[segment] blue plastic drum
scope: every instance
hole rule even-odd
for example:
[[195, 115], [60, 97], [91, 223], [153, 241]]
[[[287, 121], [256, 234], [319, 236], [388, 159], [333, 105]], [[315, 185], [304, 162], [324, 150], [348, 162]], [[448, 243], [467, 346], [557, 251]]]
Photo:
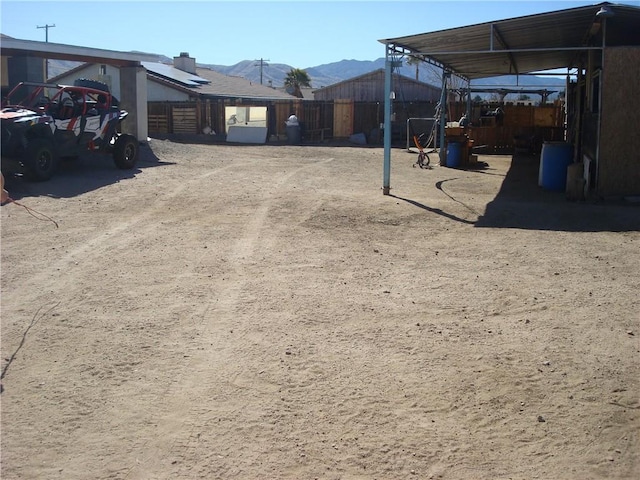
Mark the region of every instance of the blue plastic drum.
[[450, 142], [447, 145], [446, 167], [456, 168], [460, 166], [461, 162], [462, 145], [458, 142]]
[[541, 155], [539, 177], [539, 185], [546, 190], [557, 191], [566, 191], [567, 169], [572, 162], [573, 156], [573, 146], [565, 142], [545, 142], [543, 145]]

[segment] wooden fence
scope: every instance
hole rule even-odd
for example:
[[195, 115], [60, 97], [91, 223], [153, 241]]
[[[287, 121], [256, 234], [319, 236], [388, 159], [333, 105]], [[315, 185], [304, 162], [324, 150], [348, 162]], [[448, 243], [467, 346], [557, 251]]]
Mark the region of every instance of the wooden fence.
[[[384, 104], [380, 102], [356, 102], [349, 100], [321, 101], [295, 100], [252, 102], [250, 106], [263, 106], [267, 108], [268, 138], [272, 140], [286, 140], [286, 120], [291, 113], [296, 113], [303, 126], [303, 143], [317, 143], [335, 139], [347, 139], [353, 134], [364, 133], [369, 144], [382, 144], [382, 126], [384, 119]], [[473, 124], [467, 132], [476, 146], [483, 146], [488, 153], [509, 152], [518, 147], [539, 151], [544, 141], [558, 141], [564, 139], [564, 108], [559, 105], [532, 106], [528, 105], [497, 105], [473, 105], [471, 119]], [[211, 129], [221, 135], [225, 132], [225, 107], [236, 105], [229, 100], [222, 99], [193, 102], [149, 102], [148, 107], [148, 134], [201, 134]], [[432, 102], [395, 102], [393, 106], [392, 141], [394, 146], [406, 146], [407, 118], [432, 118], [436, 113], [436, 104]], [[456, 103], [447, 105], [447, 121], [457, 121], [466, 110], [466, 105]], [[504, 110], [504, 118], [500, 125], [483, 121], [491, 118], [484, 115], [499, 106]]]
[[[467, 132], [475, 147], [482, 147], [482, 151], [489, 153], [510, 153], [517, 149], [525, 150], [534, 153], [539, 153], [545, 141], [563, 141], [565, 134], [565, 126], [564, 109], [562, 105], [551, 104], [539, 106], [510, 104], [493, 104], [491, 105], [473, 105], [471, 113], [471, 126]], [[459, 120], [466, 111], [466, 104], [454, 104], [449, 106], [450, 120]], [[488, 114], [500, 106], [504, 114], [500, 121]]]

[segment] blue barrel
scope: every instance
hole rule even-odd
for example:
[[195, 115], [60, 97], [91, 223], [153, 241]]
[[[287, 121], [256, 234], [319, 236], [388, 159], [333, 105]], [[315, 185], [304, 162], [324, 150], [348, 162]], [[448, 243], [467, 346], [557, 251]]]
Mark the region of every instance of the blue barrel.
[[459, 167], [461, 163], [461, 153], [462, 147], [461, 143], [457, 142], [449, 142], [447, 145], [446, 167], [456, 168]]
[[557, 191], [566, 191], [567, 169], [572, 162], [573, 156], [573, 146], [565, 142], [545, 142], [542, 148], [539, 175], [539, 185], [546, 190]]

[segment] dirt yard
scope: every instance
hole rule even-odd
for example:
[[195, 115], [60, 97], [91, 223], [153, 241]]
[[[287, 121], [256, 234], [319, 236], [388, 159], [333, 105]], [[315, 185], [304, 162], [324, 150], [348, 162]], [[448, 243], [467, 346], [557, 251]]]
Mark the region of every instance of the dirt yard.
[[48, 183], [28, 183], [10, 176], [6, 185], [13, 199], [57, 221], [39, 220], [14, 203], [2, 207], [1, 281], [2, 333], [2, 479], [138, 479], [451, 479], [638, 479], [640, 473], [640, 205], [567, 201], [562, 194], [538, 189], [536, 158], [484, 157], [486, 169], [412, 168], [416, 156], [401, 149], [392, 150], [391, 195], [382, 195], [383, 148], [273, 145], [250, 146], [189, 144], [155, 139], [142, 148], [139, 170], [117, 171], [109, 157], [84, 158], [67, 165]]

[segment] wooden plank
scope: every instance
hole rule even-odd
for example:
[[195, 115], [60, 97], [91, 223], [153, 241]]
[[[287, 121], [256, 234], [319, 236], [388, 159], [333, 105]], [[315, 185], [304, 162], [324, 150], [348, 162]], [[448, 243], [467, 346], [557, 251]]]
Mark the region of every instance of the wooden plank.
[[192, 134], [197, 133], [197, 113], [195, 107], [173, 107], [172, 112], [173, 126], [173, 133], [177, 133]]
[[286, 122], [288, 118], [291, 114], [293, 110], [292, 106], [289, 102], [283, 103], [278, 104], [277, 115], [277, 134], [280, 136], [286, 136]]
[[552, 127], [558, 125], [557, 118], [557, 108], [552, 105], [550, 106], [542, 106], [536, 107], [533, 111], [533, 125], [540, 127]]
[[148, 129], [150, 133], [168, 133], [168, 118], [166, 114], [158, 115], [154, 115], [150, 114], [148, 117]]
[[330, 128], [320, 128], [318, 129], [305, 129], [304, 133], [306, 139], [312, 142], [318, 141], [323, 143], [330, 132]]
[[503, 121], [504, 125], [508, 125], [518, 127], [528, 126], [532, 124], [533, 114], [534, 107], [526, 105], [506, 105], [503, 107], [504, 113], [504, 119]]
[[354, 103], [350, 100], [334, 100], [334, 137], [341, 138], [347, 138], [353, 134], [353, 121]]

